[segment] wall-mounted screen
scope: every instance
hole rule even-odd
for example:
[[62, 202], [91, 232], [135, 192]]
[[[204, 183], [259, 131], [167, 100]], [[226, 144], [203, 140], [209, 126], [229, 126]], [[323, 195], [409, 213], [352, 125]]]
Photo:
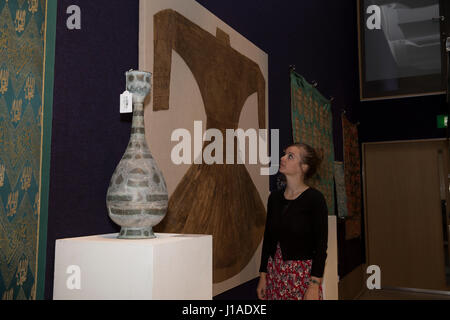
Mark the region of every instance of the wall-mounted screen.
[[447, 66], [445, 48], [445, 27], [446, 21], [444, 5], [438, 0], [358, 0], [359, 22], [360, 85], [361, 93], [361, 100], [385, 99], [402, 97], [445, 93]]

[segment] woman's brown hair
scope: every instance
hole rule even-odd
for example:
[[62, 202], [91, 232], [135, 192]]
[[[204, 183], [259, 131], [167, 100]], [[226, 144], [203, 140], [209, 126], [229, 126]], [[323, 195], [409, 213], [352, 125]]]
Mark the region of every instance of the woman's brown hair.
[[[293, 146], [297, 147], [301, 152], [301, 157], [302, 159], [299, 165], [304, 164], [308, 164], [308, 169], [305, 175], [304, 179], [305, 181], [311, 179], [318, 171], [323, 160], [323, 150], [318, 151], [314, 148], [307, 144], [303, 143], [295, 143], [288, 146], [286, 149]], [[277, 188], [281, 190], [286, 188], [286, 179], [285, 174], [279, 173], [276, 180]], [[301, 151], [304, 150], [304, 152]]]
[[303, 143], [295, 143], [289, 146], [290, 147], [294, 146], [302, 150], [303, 148], [304, 152], [301, 152], [302, 159], [302, 163], [308, 165], [308, 169], [305, 175], [304, 179], [307, 180], [311, 179], [318, 171], [323, 160], [323, 153], [321, 150], [319, 151], [307, 144]]

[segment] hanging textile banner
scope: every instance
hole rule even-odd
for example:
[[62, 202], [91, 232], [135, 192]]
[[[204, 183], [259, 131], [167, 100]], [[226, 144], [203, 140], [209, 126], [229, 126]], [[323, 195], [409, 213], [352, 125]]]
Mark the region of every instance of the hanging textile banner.
[[[43, 282], [45, 273], [46, 233], [47, 211], [42, 209], [42, 204], [47, 205], [49, 170], [49, 138], [48, 134], [51, 129], [51, 106], [47, 102], [52, 100], [53, 83], [47, 83], [47, 78], [53, 80], [53, 52], [47, 56], [47, 67], [45, 62], [46, 50], [49, 43], [46, 39], [48, 29], [53, 36], [56, 26], [56, 1], [49, 1], [49, 6], [45, 0], [0, 0], [0, 183], [0, 300], [28, 300], [41, 299], [43, 295]], [[52, 22], [50, 26], [46, 26], [49, 10]], [[50, 77], [46, 73], [47, 68], [51, 68]], [[54, 38], [50, 42], [54, 51]]]
[[348, 216], [347, 204], [346, 187], [345, 182], [344, 163], [342, 162], [335, 161], [334, 166], [334, 175], [336, 190], [337, 203], [338, 215], [340, 218], [344, 218]]
[[342, 116], [343, 139], [344, 153], [344, 165], [347, 202], [348, 216], [346, 220], [346, 240], [357, 238], [361, 236], [361, 174], [360, 153], [358, 139], [358, 130], [357, 125], [353, 124], [346, 118], [345, 113]]
[[291, 72], [291, 106], [293, 133], [294, 142], [297, 143], [301, 142], [310, 145], [323, 155], [323, 161], [317, 175], [311, 185], [321, 191], [326, 199], [329, 212], [329, 215], [335, 215], [334, 204], [334, 153], [331, 104], [330, 101], [323, 97], [317, 89], [306, 81], [303, 77], [294, 72]]

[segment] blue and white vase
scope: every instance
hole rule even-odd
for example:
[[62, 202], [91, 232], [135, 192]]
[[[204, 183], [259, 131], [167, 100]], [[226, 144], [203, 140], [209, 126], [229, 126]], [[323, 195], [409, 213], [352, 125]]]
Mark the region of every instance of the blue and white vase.
[[109, 216], [113, 221], [121, 227], [118, 239], [148, 239], [155, 238], [153, 227], [162, 221], [167, 212], [168, 202], [168, 194], [165, 180], [154, 159], [146, 143], [144, 120], [144, 100], [151, 90], [151, 73], [131, 70], [126, 73], [126, 82], [127, 90], [132, 93], [133, 107], [133, 116], [131, 136], [128, 146], [112, 177], [107, 193], [107, 198], [106, 202]]

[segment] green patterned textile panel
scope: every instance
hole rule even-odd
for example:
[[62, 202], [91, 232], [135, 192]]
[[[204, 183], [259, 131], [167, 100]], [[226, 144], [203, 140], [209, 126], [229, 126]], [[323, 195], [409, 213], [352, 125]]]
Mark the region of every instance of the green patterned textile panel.
[[314, 180], [310, 182], [312, 186], [322, 192], [326, 200], [329, 212], [329, 215], [335, 215], [334, 186], [334, 153], [333, 132], [331, 102], [322, 96], [322, 95], [314, 86], [310, 84], [300, 75], [292, 71], [290, 75], [291, 81], [291, 110], [293, 134], [293, 141], [296, 143], [305, 143], [316, 149], [323, 157], [323, 161]]
[[45, 89], [45, 80], [46, 30], [46, 20], [47, 0], [0, 0], [0, 299], [7, 300], [37, 299], [37, 282], [38, 274], [44, 275], [43, 269], [38, 271], [38, 267], [41, 263], [40, 259], [45, 259], [45, 248], [39, 248], [39, 242], [46, 237], [46, 229], [39, 224], [46, 221], [46, 213], [41, 212], [41, 195], [46, 194], [48, 199], [48, 189], [42, 190], [42, 179], [48, 179], [48, 172], [42, 171], [43, 161], [48, 162], [48, 135], [44, 136], [45, 119], [50, 114], [50, 127], [51, 125], [51, 106], [45, 103], [44, 92], [53, 93]]

